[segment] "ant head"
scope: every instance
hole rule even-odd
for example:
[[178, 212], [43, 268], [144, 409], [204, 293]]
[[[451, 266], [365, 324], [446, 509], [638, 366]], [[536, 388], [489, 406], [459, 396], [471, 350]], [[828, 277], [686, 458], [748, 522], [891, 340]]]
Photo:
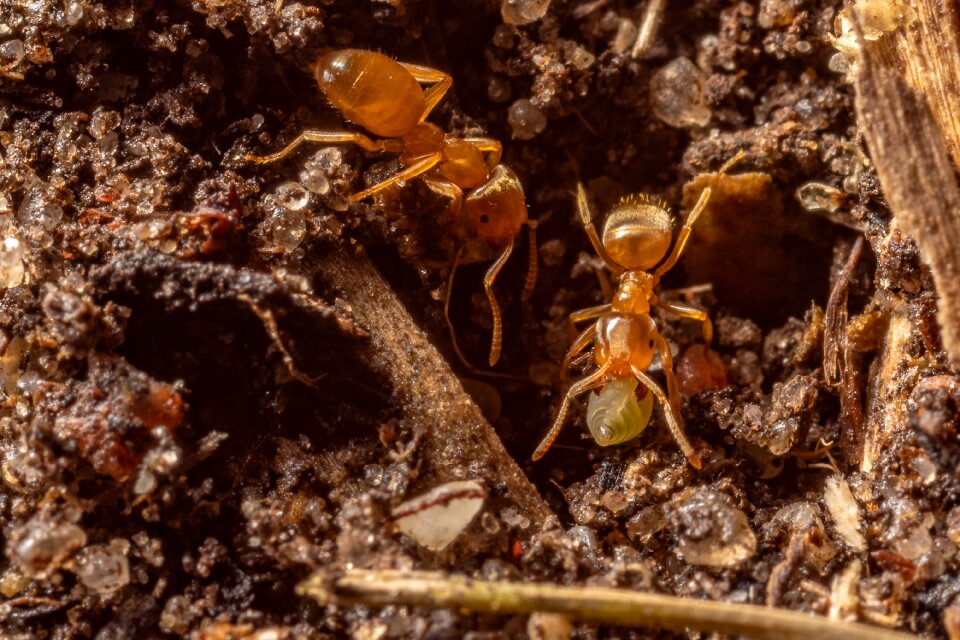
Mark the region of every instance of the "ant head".
[[485, 241], [492, 246], [501, 247], [513, 242], [528, 217], [522, 186], [517, 176], [508, 166], [501, 164], [492, 169], [488, 181], [471, 192], [465, 200], [463, 208], [467, 230], [472, 237]]
[[673, 231], [673, 217], [667, 204], [659, 198], [644, 194], [636, 194], [623, 199], [609, 212], [603, 229], [602, 240], [603, 246], [614, 261], [628, 270], [649, 271], [666, 256], [672, 243]]

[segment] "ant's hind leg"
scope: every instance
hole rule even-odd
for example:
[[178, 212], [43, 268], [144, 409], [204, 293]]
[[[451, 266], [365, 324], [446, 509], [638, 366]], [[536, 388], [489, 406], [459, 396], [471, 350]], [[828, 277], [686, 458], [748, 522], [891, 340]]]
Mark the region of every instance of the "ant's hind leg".
[[400, 62], [399, 64], [411, 74], [418, 82], [431, 85], [424, 93], [424, 110], [418, 122], [423, 122], [452, 85], [452, 77], [444, 72], [426, 66]]
[[679, 387], [673, 369], [672, 354], [668, 343], [661, 335], [657, 334], [655, 335], [656, 347], [660, 355], [664, 373], [667, 383], [667, 389], [671, 405], [679, 423], [682, 428], [683, 422], [681, 411]]
[[489, 366], [494, 366], [499, 359], [502, 345], [502, 321], [500, 308], [492, 289], [495, 279], [513, 251], [513, 243], [511, 242], [488, 270], [484, 278], [484, 288], [491, 308], [493, 323], [493, 332], [489, 357]]
[[670, 431], [678, 445], [692, 466], [699, 470], [702, 465], [700, 458], [684, 434], [682, 424], [682, 416], [680, 416], [679, 411], [675, 412], [663, 389], [658, 385], [644, 372], [635, 366], [632, 371], [637, 380], [656, 396], [664, 410], [664, 414]]
[[549, 431], [544, 437], [532, 455], [532, 460], [536, 461], [542, 458], [553, 444], [560, 432], [569, 410], [569, 403], [574, 397], [601, 385], [609, 366], [605, 365], [592, 374], [573, 384], [564, 396], [560, 409]]
[[275, 153], [264, 156], [249, 154], [244, 157], [248, 161], [263, 164], [276, 162], [288, 156], [304, 143], [309, 142], [335, 144], [352, 143], [368, 151], [384, 151], [384, 141], [375, 141], [360, 133], [354, 132], [334, 132], [315, 130], [308, 130], [301, 133], [283, 149]]
[[439, 153], [425, 156], [393, 175], [389, 178], [349, 197], [349, 202], [357, 202], [378, 192], [394, 184], [414, 178], [428, 171], [436, 165], [440, 161], [441, 157]]

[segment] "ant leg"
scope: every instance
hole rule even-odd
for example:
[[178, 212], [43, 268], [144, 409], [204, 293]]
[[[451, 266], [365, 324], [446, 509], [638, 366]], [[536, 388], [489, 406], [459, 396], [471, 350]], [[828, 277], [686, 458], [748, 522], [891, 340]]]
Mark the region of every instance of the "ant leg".
[[262, 164], [272, 163], [282, 159], [289, 155], [305, 142], [328, 143], [332, 144], [345, 143], [353, 143], [368, 151], [383, 151], [385, 147], [385, 141], [375, 141], [360, 133], [354, 132], [334, 132], [315, 130], [307, 130], [298, 135], [294, 140], [283, 149], [278, 152], [264, 156], [249, 154], [244, 157], [247, 161]]
[[605, 381], [603, 379], [610, 365], [604, 365], [592, 374], [573, 384], [565, 394], [558, 413], [554, 420], [553, 424], [532, 455], [532, 460], [537, 461], [543, 457], [555, 441], [562, 427], [569, 410], [569, 403], [574, 397], [599, 386]]
[[581, 366], [585, 364], [589, 359], [594, 357], [594, 355], [591, 351], [587, 353], [584, 353], [572, 359], [570, 362], [569, 368]]
[[502, 344], [502, 324], [500, 307], [494, 295], [492, 287], [497, 276], [514, 249], [512, 241], [488, 270], [484, 278], [484, 288], [490, 304], [493, 322], [493, 332], [489, 357], [489, 364], [492, 368], [499, 360]]
[[741, 161], [746, 155], [745, 151], [741, 149], [732, 157], [723, 164], [717, 173], [720, 175], [724, 174]]
[[453, 262], [448, 280], [444, 306], [444, 318], [448, 327], [450, 337], [454, 350], [458, 357], [468, 370], [474, 371], [475, 369], [471, 363], [466, 358], [459, 347], [456, 335], [455, 329], [449, 315], [449, 308], [453, 286], [455, 273], [463, 253], [463, 246], [458, 249]]
[[441, 154], [437, 153], [425, 156], [395, 174], [389, 178], [357, 193], [347, 198], [351, 202], [357, 202], [382, 190], [396, 183], [414, 178], [428, 171], [441, 161]]
[[656, 347], [660, 354], [663, 367], [663, 371], [667, 382], [667, 390], [670, 402], [681, 426], [683, 425], [683, 421], [681, 411], [679, 387], [674, 374], [673, 367], [672, 354], [668, 343], [661, 335], [657, 334], [655, 335]]
[[676, 442], [692, 466], [699, 470], [702, 465], [700, 458], [687, 439], [682, 430], [682, 418], [679, 413], [675, 413], [663, 390], [644, 372], [633, 366], [632, 371], [637, 380], [645, 386], [656, 396], [663, 408], [667, 423]]
[[581, 221], [594, 249], [599, 256], [610, 270], [619, 275], [625, 272], [625, 269], [611, 259], [603, 245], [597, 232], [592, 220], [592, 215], [587, 198], [587, 195], [582, 183], [578, 181], [577, 186], [576, 204]]
[[462, 139], [474, 146], [483, 153], [489, 155], [485, 158], [488, 170], [492, 170], [500, 161], [502, 154], [502, 146], [499, 140], [483, 137], [468, 137]]
[[425, 177], [424, 182], [431, 190], [440, 195], [450, 199], [450, 203], [448, 206], [449, 211], [455, 216], [458, 214], [462, 206], [463, 194], [461, 188], [451, 182], [433, 177]]
[[527, 220], [529, 248], [528, 268], [521, 296], [521, 301], [527, 301], [532, 294], [537, 279], [538, 269], [538, 256], [536, 230], [539, 223], [535, 220]]
[[606, 304], [582, 309], [575, 311], [568, 315], [567, 324], [568, 334], [572, 335], [576, 335], [576, 323], [596, 319], [610, 312], [611, 310], [611, 304]]
[[658, 301], [655, 305], [661, 308], [680, 317], [696, 320], [701, 322], [704, 341], [708, 344], [712, 341], [713, 332], [712, 323], [706, 311], [685, 305], [669, 302]]
[[455, 273], [463, 253], [462, 245], [458, 250], [453, 262], [448, 280], [446, 295], [444, 303], [444, 316], [448, 329], [452, 345], [457, 356], [463, 365], [471, 374], [488, 377], [517, 381], [526, 381], [526, 379], [503, 373], [481, 370], [472, 365], [462, 352], [457, 341], [455, 329], [449, 315], [449, 307], [453, 286]]
[[452, 77], [444, 72], [426, 66], [400, 62], [399, 64], [411, 74], [419, 83], [432, 84], [424, 93], [424, 110], [418, 122], [423, 122], [452, 85]]
[[672, 268], [676, 263], [683, 251], [691, 233], [693, 224], [705, 208], [711, 196], [712, 192], [710, 186], [703, 189], [695, 206], [688, 215], [684, 224], [678, 234], [677, 239], [668, 257], [654, 272], [654, 276], [661, 276]]
[[558, 390], [562, 390], [565, 387], [568, 373], [578, 355], [592, 343], [596, 335], [595, 325], [586, 329], [579, 334], [571, 345], [564, 357], [561, 368], [558, 384]]
[[[673, 267], [682, 253], [692, 230], [694, 224], [707, 205], [712, 193], [710, 186], [704, 188], [694, 207], [688, 215], [671, 252], [667, 259], [655, 270], [654, 275], [661, 276]], [[722, 175], [745, 157], [745, 152], [741, 150], [721, 166], [715, 176]]]

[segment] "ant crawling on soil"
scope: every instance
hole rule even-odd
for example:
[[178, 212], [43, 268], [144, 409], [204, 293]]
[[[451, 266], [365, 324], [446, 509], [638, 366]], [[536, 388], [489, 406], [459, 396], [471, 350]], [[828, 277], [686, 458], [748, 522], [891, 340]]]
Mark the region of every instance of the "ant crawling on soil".
[[[533, 461], [542, 458], [554, 442], [563, 425], [573, 397], [602, 386], [600, 395], [592, 397], [587, 413], [589, 429], [599, 445], [606, 446], [622, 443], [640, 434], [650, 420], [653, 394], [661, 404], [671, 433], [692, 466], [700, 470], [701, 460], [684, 434], [678, 385], [673, 370], [671, 350], [650, 315], [651, 307], [656, 306], [676, 315], [701, 321], [704, 341], [712, 341], [712, 324], [706, 312], [695, 308], [660, 300], [654, 291], [661, 277], [674, 266], [682, 253], [696, 220], [706, 207], [711, 195], [710, 187], [704, 189], [673, 242], [673, 217], [667, 204], [658, 198], [643, 194], [625, 197], [608, 213], [601, 237], [596, 231], [583, 185], [578, 181], [576, 202], [580, 218], [595, 251], [613, 273], [620, 276], [618, 287], [610, 303], [573, 312], [568, 318], [569, 324], [595, 319], [595, 324], [579, 334], [565, 356], [561, 370], [561, 387], [574, 361], [591, 343], [595, 343], [592, 354], [598, 369], [572, 385], [566, 392], [551, 428], [532, 455]], [[659, 352], [667, 385], [667, 394], [646, 372], [653, 359], [655, 351]], [[743, 157], [742, 151], [725, 163], [718, 173], [723, 174]], [[648, 392], [638, 401], [635, 391], [639, 382]]]
[[447, 134], [425, 119], [453, 84], [449, 74], [424, 66], [399, 62], [379, 53], [354, 48], [325, 53], [313, 66], [313, 71], [321, 90], [332, 105], [347, 119], [382, 138], [375, 140], [359, 132], [310, 130], [302, 132], [284, 149], [266, 156], [247, 155], [247, 160], [259, 163], [271, 163], [287, 157], [304, 142], [353, 143], [367, 151], [398, 153], [403, 169], [385, 180], [350, 196], [350, 202], [357, 202], [396, 184], [421, 176], [431, 190], [448, 198], [454, 233], [460, 245], [453, 262], [449, 279], [444, 313], [456, 354], [470, 370], [476, 371], [460, 351], [449, 315], [449, 302], [454, 274], [458, 265], [482, 261], [497, 256], [483, 279], [493, 318], [493, 332], [489, 357], [490, 367], [499, 360], [502, 342], [502, 323], [500, 309], [493, 292], [494, 281], [512, 252], [515, 240], [524, 224], [529, 228], [530, 258], [522, 299], [527, 300], [537, 277], [536, 221], [529, 219], [522, 186], [513, 169], [501, 163], [501, 142], [491, 138], [475, 137], [460, 138]]

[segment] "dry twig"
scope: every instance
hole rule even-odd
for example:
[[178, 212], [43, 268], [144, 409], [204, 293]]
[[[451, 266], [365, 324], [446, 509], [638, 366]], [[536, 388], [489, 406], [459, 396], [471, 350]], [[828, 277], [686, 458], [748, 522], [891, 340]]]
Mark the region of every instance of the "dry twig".
[[679, 630], [690, 629], [776, 640], [910, 640], [913, 636], [861, 624], [842, 622], [797, 612], [759, 606], [700, 600], [610, 588], [588, 587], [566, 587], [544, 584], [484, 581], [429, 572], [351, 570], [335, 577], [322, 573], [317, 573], [297, 588], [300, 593], [314, 598], [323, 604], [362, 604], [372, 606], [405, 605], [433, 608], [463, 608], [478, 612], [500, 614], [527, 614], [539, 611], [567, 615], [579, 620], [624, 626]]
[[427, 474], [435, 474], [436, 483], [469, 478], [483, 479], [490, 483], [502, 483], [506, 488], [503, 499], [510, 502], [535, 524], [530, 531], [536, 531], [552, 511], [503, 447], [500, 439], [422, 330], [418, 328], [400, 302], [366, 256], [336, 251], [318, 259], [317, 276], [330, 284], [348, 303], [353, 316], [370, 334], [369, 365], [388, 379], [406, 420], [430, 433], [423, 444], [428, 463]]

